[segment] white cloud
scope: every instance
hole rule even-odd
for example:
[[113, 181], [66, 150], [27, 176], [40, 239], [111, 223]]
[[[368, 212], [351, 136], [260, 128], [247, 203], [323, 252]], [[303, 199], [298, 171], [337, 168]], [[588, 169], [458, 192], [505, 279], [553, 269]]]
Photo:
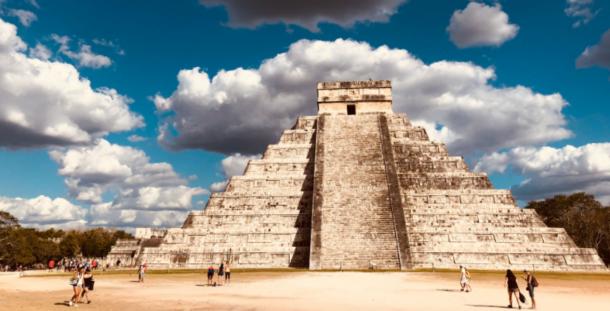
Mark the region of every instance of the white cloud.
[[260, 25], [282, 23], [289, 25], [297, 25], [316, 32], [320, 23], [331, 23], [346, 27], [350, 27], [359, 22], [387, 22], [391, 16], [397, 12], [399, 6], [407, 0], [361, 0], [357, 1], [343, 0], [293, 0], [288, 2], [281, 0], [252, 0], [248, 1], [232, 0], [199, 0], [202, 4], [208, 7], [219, 6], [225, 6], [229, 16], [229, 25], [236, 27], [242, 27], [253, 28]]
[[565, 14], [576, 19], [572, 26], [575, 28], [579, 27], [588, 23], [597, 15], [598, 11], [592, 13], [591, 7], [593, 4], [593, 0], [566, 0], [566, 7], [564, 10]]
[[524, 182], [513, 187], [513, 192], [519, 199], [530, 200], [543, 198], [562, 193], [571, 193], [581, 191], [592, 193], [606, 204], [610, 203], [610, 162], [610, 143], [593, 143], [577, 147], [569, 145], [559, 148], [547, 147], [518, 147], [505, 152], [489, 154], [483, 157], [475, 167], [476, 171], [497, 172], [503, 172], [509, 167], [526, 178]]
[[145, 210], [121, 209], [117, 209], [110, 203], [102, 203], [94, 205], [90, 208], [90, 225], [97, 226], [108, 226], [125, 228], [148, 227], [163, 227], [167, 228], [174, 227], [181, 225], [188, 215], [188, 211], [182, 210], [153, 211]]
[[57, 198], [53, 199], [42, 195], [32, 199], [0, 197], [0, 210], [8, 212], [19, 219], [21, 224], [28, 227], [34, 227], [45, 228], [55, 226], [63, 228], [83, 227], [86, 223], [85, 219], [87, 214], [86, 210], [62, 198]]
[[451, 41], [460, 48], [464, 48], [478, 46], [499, 46], [516, 36], [520, 27], [509, 23], [509, 17], [502, 9], [498, 2], [493, 6], [488, 6], [482, 3], [473, 2], [469, 2], [465, 9], [455, 11], [452, 16], [447, 31], [449, 32]]
[[130, 135], [127, 139], [131, 142], [140, 142], [145, 141], [148, 139], [146, 138], [138, 135], [132, 134], [134, 135]]
[[249, 161], [255, 159], [261, 159], [261, 154], [251, 156], [247, 155], [243, 155], [239, 153], [235, 153], [223, 159], [221, 163], [223, 171], [223, 175], [227, 178], [223, 181], [213, 183], [210, 187], [211, 192], [217, 192], [224, 191], [228, 183], [228, 178], [239, 175], [243, 175]]
[[228, 185], [228, 180], [223, 180], [223, 181], [212, 183], [210, 186], [210, 191], [213, 192], [221, 192], [225, 190], [227, 185]]
[[17, 17], [19, 21], [23, 26], [28, 27], [35, 21], [37, 20], [37, 17], [33, 12], [25, 10], [19, 9], [12, 9], [8, 10], [8, 15], [11, 16]]
[[81, 77], [76, 69], [70, 64], [29, 57], [23, 53], [27, 47], [17, 35], [15, 26], [0, 20], [0, 146], [11, 148], [44, 147], [51, 145], [67, 145], [88, 143], [111, 132], [130, 130], [143, 124], [142, 118], [130, 112], [128, 105], [131, 100], [112, 89], [106, 88], [92, 89], [90, 81]]
[[92, 50], [90, 45], [86, 44], [80, 44], [78, 52], [72, 51], [69, 46], [70, 38], [66, 36], [60, 36], [54, 33], [51, 38], [60, 45], [59, 52], [71, 59], [78, 62], [79, 66], [83, 67], [87, 67], [97, 69], [110, 66], [112, 64], [112, 60], [108, 57], [103, 55], [94, 53]]
[[[200, 188], [187, 186], [188, 181], [177, 174], [170, 164], [162, 162], [153, 164], [143, 151], [130, 147], [112, 144], [103, 139], [98, 141], [93, 145], [51, 151], [50, 155], [59, 165], [59, 174], [64, 176], [71, 195], [80, 201], [93, 204], [91, 208], [91, 224], [100, 224], [104, 222], [118, 226], [130, 226], [134, 224], [133, 219], [157, 219], [155, 215], [159, 214], [160, 219], [168, 215], [184, 214], [192, 209], [192, 200], [194, 196], [209, 194], [207, 190]], [[115, 196], [112, 202], [102, 202], [105, 195]], [[162, 222], [165, 226], [170, 221], [166, 219]], [[118, 215], [122, 217], [116, 219], [103, 217], [114, 217]]]
[[581, 68], [596, 66], [602, 67], [610, 69], [610, 29], [603, 34], [603, 35], [598, 44], [591, 46], [587, 47], [582, 53], [576, 61], [576, 67]]
[[29, 49], [29, 55], [31, 58], [35, 58], [39, 59], [43, 61], [46, 61], [50, 59], [52, 55], [52, 52], [44, 45], [40, 43], [37, 43], [35, 47]]
[[452, 152], [471, 154], [482, 151], [487, 152], [509, 147], [540, 144], [569, 137], [571, 133], [566, 128], [562, 108], [568, 104], [560, 94], [540, 94], [524, 86], [496, 87], [489, 83], [496, 77], [493, 68], [482, 68], [471, 63], [444, 61], [426, 64], [402, 49], [392, 49], [386, 46], [374, 48], [365, 43], [339, 39], [332, 42], [301, 40], [291, 45], [287, 51], [265, 61], [256, 69], [221, 70], [212, 79], [199, 68], [181, 70], [178, 75], [178, 87], [170, 97], [155, 96], [154, 101], [159, 112], [171, 112], [163, 115], [158, 140], [171, 148], [198, 148], [226, 153], [258, 154], [269, 144], [276, 142], [282, 130], [291, 127], [299, 115], [314, 115], [316, 110], [315, 88], [318, 81], [378, 79], [391, 79], [393, 87], [394, 111], [405, 112], [416, 122], [435, 129], [437, 137], [447, 139]]
[[247, 156], [249, 155], [244, 155], [237, 153], [223, 159], [221, 163], [225, 177], [230, 177], [243, 174], [246, 167], [249, 161], [255, 159], [260, 159], [262, 155]]

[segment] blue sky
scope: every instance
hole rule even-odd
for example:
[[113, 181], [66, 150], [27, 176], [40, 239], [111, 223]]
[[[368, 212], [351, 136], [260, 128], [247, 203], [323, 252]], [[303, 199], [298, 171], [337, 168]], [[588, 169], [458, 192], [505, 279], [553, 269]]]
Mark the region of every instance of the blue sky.
[[[227, 145], [193, 137], [214, 136], [220, 123], [229, 127], [243, 118], [216, 114], [200, 110], [196, 102], [216, 103], [212, 97], [227, 93], [227, 104], [236, 96], [235, 110], [254, 119], [269, 109], [257, 93], [239, 98], [240, 86], [252, 82], [250, 77], [229, 75], [241, 67], [263, 76], [265, 90], [283, 90], [266, 77], [260, 63], [292, 50], [291, 64], [311, 75], [303, 79], [342, 77], [369, 79], [360, 72], [327, 67], [346, 66], [330, 57], [322, 72], [318, 65], [298, 58], [299, 51], [320, 52], [312, 45], [319, 40], [329, 43], [330, 51], [348, 47], [363, 48], [361, 58], [384, 45], [395, 51], [408, 51], [409, 57], [397, 56], [397, 60], [419, 61], [425, 66], [444, 61], [493, 72], [493, 77], [472, 88], [468, 82], [463, 87], [481, 93], [480, 101], [492, 100], [503, 107], [523, 103], [516, 111], [507, 108], [507, 117], [535, 124], [540, 116], [542, 125], [513, 134], [509, 123], [498, 125], [497, 133], [482, 135], [483, 143], [458, 144], [461, 133], [480, 133], [489, 130], [479, 116], [455, 104], [436, 120], [434, 111], [409, 103], [409, 92], [404, 88], [405, 103], [394, 106], [420, 122], [437, 122], [438, 137], [449, 139], [450, 150], [465, 156], [471, 166], [489, 173], [496, 188], [513, 188], [519, 200], [537, 199], [559, 192], [588, 191], [609, 203], [610, 167], [610, 80], [610, 34], [606, 44], [602, 36], [610, 29], [610, 1], [491, 1], [471, 3], [467, 1], [379, 1], [359, 11], [342, 10], [343, 1], [331, 1], [327, 12], [313, 6], [255, 12], [233, 1], [124, 1], [0, 0], [2, 22], [16, 26], [18, 37], [28, 46], [16, 52], [31, 59], [68, 64], [91, 83], [91, 91], [105, 86], [130, 99], [114, 101], [127, 119], [122, 124], [113, 124], [116, 117], [100, 118], [101, 125], [83, 141], [27, 143], [25, 147], [0, 139], [0, 193], [5, 209], [18, 213], [27, 224], [43, 226], [82, 225], [176, 225], [186, 211], [201, 208], [212, 184], [222, 182], [267, 144], [275, 140], [288, 121], [314, 108], [316, 102], [298, 101], [298, 107], [285, 108], [275, 96], [265, 97], [283, 108], [276, 118], [236, 129], [254, 133], [243, 146], [236, 137], [226, 134]], [[108, 146], [131, 147], [130, 152], [144, 152], [137, 168], [131, 167], [130, 174], [148, 176], [153, 163], [167, 163], [164, 173], [171, 175], [171, 184], [125, 184], [106, 167], [95, 173], [79, 171], [69, 150], [85, 157], [101, 150], [98, 139], [108, 142]], [[126, 189], [138, 192], [147, 187], [169, 192], [178, 187], [185, 191], [182, 203], [176, 206], [156, 202], [137, 208], [128, 206], [143, 197], [120, 191]], [[173, 93], [182, 86], [195, 94], [198, 86], [177, 81], [177, 73], [194, 69], [228, 83], [224, 86], [212, 83], [211, 92], [192, 97]], [[7, 84], [0, 90], [21, 93], [12, 99], [0, 97], [0, 105], [19, 110], [19, 102], [35, 102], [38, 98]], [[58, 220], [34, 211], [40, 203], [31, 199], [46, 196], [51, 211], [59, 204], [67, 216]], [[587, 58], [587, 65], [576, 66], [586, 48], [598, 48]], [[514, 89], [521, 85], [534, 94], [522, 100]], [[39, 43], [49, 51], [44, 56], [35, 56], [33, 50]], [[455, 69], [453, 65], [438, 71], [440, 81]], [[197, 83], [208, 81], [197, 73], [186, 80]], [[165, 125], [173, 137], [157, 140]], [[372, 68], [373, 78], [385, 78], [382, 71]], [[423, 100], [438, 104], [438, 98], [424, 94]], [[35, 106], [24, 115], [47, 112]], [[395, 72], [398, 80], [409, 72]], [[564, 108], [542, 108], [563, 103]], [[249, 106], [243, 103], [249, 100], [261, 102]], [[134, 134], [145, 140], [129, 141]], [[103, 174], [103, 181], [88, 179]], [[97, 200], [87, 196], [98, 190]], [[557, 114], [548, 120], [546, 110]], [[88, 212], [94, 205], [100, 214]], [[436, 88], [434, 80], [424, 86]], [[447, 29], [454, 22], [455, 34]], [[268, 5], [274, 1], [264, 0], [260, 5]], [[12, 135], [9, 125], [4, 135]], [[491, 110], [502, 114], [504, 108]], [[79, 102], [78, 96], [67, 101]], [[469, 15], [460, 22], [459, 15]], [[0, 53], [10, 63], [13, 59]], [[126, 167], [137, 164], [121, 162]], [[193, 136], [182, 134], [192, 130]], [[451, 134], [442, 134], [443, 127]]]

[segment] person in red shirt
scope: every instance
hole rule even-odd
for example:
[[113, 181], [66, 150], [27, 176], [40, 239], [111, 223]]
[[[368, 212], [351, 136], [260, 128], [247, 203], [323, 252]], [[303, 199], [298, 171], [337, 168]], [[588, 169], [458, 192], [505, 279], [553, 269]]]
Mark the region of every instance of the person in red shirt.
[[50, 259], [48, 263], [49, 270], [53, 270], [54, 266], [55, 268], [55, 263], [54, 259]]

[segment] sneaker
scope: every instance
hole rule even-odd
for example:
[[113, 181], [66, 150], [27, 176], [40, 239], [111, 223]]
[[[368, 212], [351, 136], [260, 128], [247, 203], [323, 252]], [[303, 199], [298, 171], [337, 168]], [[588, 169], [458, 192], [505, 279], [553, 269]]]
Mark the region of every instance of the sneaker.
[[73, 306], [73, 302], [71, 301], [69, 301], [68, 304], [68, 306]]

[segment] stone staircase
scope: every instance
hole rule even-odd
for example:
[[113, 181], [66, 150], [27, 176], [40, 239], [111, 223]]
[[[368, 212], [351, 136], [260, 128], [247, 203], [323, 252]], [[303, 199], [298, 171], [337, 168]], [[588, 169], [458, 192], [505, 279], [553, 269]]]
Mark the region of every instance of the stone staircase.
[[396, 235], [391, 206], [377, 113], [361, 115], [321, 115], [317, 132], [313, 224], [310, 269], [362, 269], [370, 266], [382, 269], [399, 269], [400, 265]]

